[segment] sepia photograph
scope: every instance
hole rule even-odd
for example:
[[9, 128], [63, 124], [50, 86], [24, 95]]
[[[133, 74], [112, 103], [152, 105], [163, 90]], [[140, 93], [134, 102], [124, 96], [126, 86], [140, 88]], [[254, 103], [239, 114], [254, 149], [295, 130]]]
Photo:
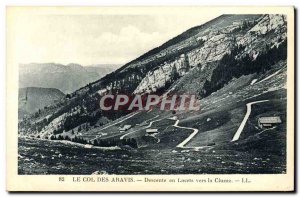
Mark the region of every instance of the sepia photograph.
[[[7, 98], [8, 102], [7, 117], [8, 152], [12, 166], [8, 166], [15, 181], [21, 178], [41, 176], [46, 182], [47, 177], [59, 177], [51, 180], [56, 184], [62, 182], [72, 184], [82, 181], [96, 182], [99, 188], [101, 183], [136, 184], [133, 189], [151, 191], [146, 185], [170, 182], [176, 182], [168, 191], [175, 191], [176, 184], [185, 184], [186, 190], [211, 190], [207, 187], [197, 188], [194, 184], [229, 184], [229, 188], [216, 190], [235, 190], [234, 185], [242, 184], [237, 190], [246, 190], [248, 185], [257, 184], [247, 189], [253, 191], [293, 190], [294, 161], [294, 11], [292, 7], [267, 7], [234, 9], [229, 7], [223, 9], [199, 7], [140, 7], [77, 8], [65, 7], [7, 7], [7, 65], [8, 73]], [[279, 179], [273, 180], [273, 186], [260, 184], [275, 177], [282, 177], [286, 182], [283, 187], [276, 187], [275, 182], [280, 186]], [[25, 188], [11, 181], [10, 188]], [[173, 181], [167, 178], [176, 177]], [[48, 190], [46, 185], [42, 190]]]

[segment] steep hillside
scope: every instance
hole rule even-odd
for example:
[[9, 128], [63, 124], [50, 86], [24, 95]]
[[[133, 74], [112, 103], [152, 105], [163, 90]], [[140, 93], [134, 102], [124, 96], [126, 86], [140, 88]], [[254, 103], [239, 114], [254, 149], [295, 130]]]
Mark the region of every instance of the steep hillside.
[[115, 70], [118, 66], [94, 66], [90, 66], [84, 67], [78, 64], [70, 64], [66, 65], [50, 63], [40, 64], [33, 63], [31, 64], [21, 64], [19, 74], [19, 86], [22, 88], [29, 87], [33, 87], [54, 88], [58, 89], [65, 93], [70, 93], [85, 85], [98, 79]]
[[92, 72], [99, 73], [97, 74], [101, 77], [100, 78], [105, 75], [114, 71], [121, 67], [123, 65], [115, 64], [92, 64], [94, 65], [89, 65], [84, 67], [88, 72]]
[[33, 113], [37, 113], [36, 116], [38, 116], [39, 111], [43, 110], [46, 106], [56, 103], [65, 96], [60, 90], [52, 88], [45, 88], [30, 87], [26, 88], [20, 88], [19, 91], [19, 101], [18, 105], [19, 111], [19, 119], [24, 117], [24, 115], [32, 114]]
[[197, 27], [195, 27], [172, 39], [161, 46], [152, 50], [97, 81], [91, 83], [75, 91], [59, 102], [41, 111], [38, 117], [34, 117], [20, 123], [23, 132], [40, 132], [45, 136], [49, 136], [54, 133], [60, 133], [84, 127], [84, 132], [93, 131], [93, 136], [100, 132], [101, 126], [122, 117], [128, 113], [124, 111], [105, 113], [99, 109], [99, 101], [101, 97], [98, 92], [136, 94], [156, 93], [158, 94], [175, 93], [196, 94], [198, 98], [204, 100], [217, 91], [223, 88], [233, 80], [248, 75], [257, 75], [257, 79], [272, 70], [281, 61], [286, 60], [286, 47], [287, 43], [286, 24], [286, 18], [282, 15], [223, 15], [207, 23]]

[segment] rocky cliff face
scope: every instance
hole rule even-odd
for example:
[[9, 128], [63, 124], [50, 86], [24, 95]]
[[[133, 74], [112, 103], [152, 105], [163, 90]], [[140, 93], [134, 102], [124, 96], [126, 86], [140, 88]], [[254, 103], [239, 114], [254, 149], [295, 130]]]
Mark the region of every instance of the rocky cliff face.
[[283, 42], [287, 39], [287, 25], [286, 16], [282, 15], [265, 15], [263, 16], [257, 20], [257, 24], [250, 29], [244, 36], [238, 36], [236, 40], [237, 44], [240, 45], [245, 46], [245, 49], [243, 54], [251, 53], [251, 51], [261, 52], [265, 50], [267, 46], [271, 48], [275, 46], [277, 47]]
[[172, 82], [176, 80], [180, 77], [184, 75], [189, 71], [190, 67], [189, 62], [186, 55], [182, 54], [179, 58], [174, 61], [170, 62], [166, 62], [157, 68], [156, 70], [148, 72], [147, 74], [142, 80], [136, 89], [135, 88], [134, 94], [149, 93], [155, 92], [159, 89], [165, 87], [167, 83]]
[[158, 68], [153, 71], [148, 72], [133, 93], [148, 93], [155, 92], [160, 88], [165, 87], [167, 83], [171, 83], [172, 81], [171, 73], [176, 72], [180, 77], [186, 74], [195, 67], [200, 67], [202, 72], [206, 67], [207, 63], [221, 60], [225, 54], [229, 54], [237, 47], [242, 47], [245, 49], [239, 53], [237, 59], [246, 56], [251, 56], [251, 58], [256, 58], [262, 52], [267, 50], [266, 47], [278, 47], [286, 38], [286, 17], [281, 15], [265, 15], [255, 20], [247, 20], [239, 22], [234, 22], [226, 27], [221, 29], [214, 29], [201, 36], [197, 37], [197, 40], [202, 40], [204, 44], [184, 54], [182, 54], [174, 61], [159, 65]]
[[[163, 45], [152, 50], [97, 81], [90, 83], [84, 87], [72, 93], [70, 98], [53, 107], [51, 113], [51, 117], [47, 123], [43, 123], [40, 127], [51, 123], [51, 121], [65, 113], [71, 116], [68, 112], [74, 110], [75, 106], [82, 105], [85, 110], [84, 116], [92, 117], [99, 108], [97, 99], [106, 93], [116, 93], [137, 94], [154, 93], [159, 91], [163, 93], [170, 92], [196, 94], [204, 97], [221, 87], [234, 77], [255, 72], [258, 67], [270, 66], [273, 62], [268, 60], [268, 53], [276, 54], [276, 49], [281, 47], [287, 40], [286, 33], [287, 29], [286, 24], [286, 17], [282, 15], [225, 15], [198, 27], [195, 27], [172, 39]], [[43, 112], [45, 116], [50, 114], [50, 112]], [[74, 121], [74, 123], [82, 121]]]

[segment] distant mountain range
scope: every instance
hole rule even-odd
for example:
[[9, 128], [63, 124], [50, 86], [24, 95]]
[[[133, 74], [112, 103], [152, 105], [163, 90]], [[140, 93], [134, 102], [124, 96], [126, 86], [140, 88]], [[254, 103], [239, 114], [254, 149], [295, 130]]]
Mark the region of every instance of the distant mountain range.
[[83, 66], [73, 63], [66, 65], [59, 64], [53, 63], [32, 63], [28, 64], [21, 64], [19, 67], [19, 88], [31, 87], [54, 88], [58, 89], [64, 93], [70, 93], [89, 83], [99, 79], [117, 69], [120, 65], [106, 65], [98, 64], [100, 65]]

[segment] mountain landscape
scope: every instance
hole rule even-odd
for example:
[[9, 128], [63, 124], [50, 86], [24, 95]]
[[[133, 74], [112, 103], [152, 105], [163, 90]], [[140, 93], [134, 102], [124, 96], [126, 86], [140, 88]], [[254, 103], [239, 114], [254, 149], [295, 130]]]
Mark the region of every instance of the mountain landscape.
[[19, 104], [18, 102], [19, 109], [18, 116], [19, 114], [19, 119], [24, 118], [25, 115], [36, 113], [35, 115], [38, 116], [38, 113], [42, 110], [49, 105], [53, 105], [54, 104], [60, 100], [65, 97], [65, 94], [60, 91], [60, 90], [52, 88], [45, 88], [30, 87], [26, 88], [20, 88], [19, 91]]
[[[67, 94], [58, 96], [55, 103], [38, 105], [29, 110], [39, 112], [25, 117], [19, 121], [19, 174], [191, 174], [260, 173], [286, 173], [286, 109], [287, 35], [287, 21], [285, 15], [222, 15], [202, 25], [193, 27], [105, 76], [97, 74], [97, 66], [88, 69], [77, 65], [60, 66], [55, 64], [31, 65], [20, 71], [20, 85], [27, 86], [56, 88]], [[102, 93], [134, 95], [156, 94], [165, 97], [176, 94], [196, 95], [201, 105], [200, 111], [162, 111], [157, 108], [146, 111], [101, 111], [99, 104]], [[280, 117], [280, 124], [267, 128], [258, 124], [261, 117]], [[146, 129], [156, 129], [158, 133], [148, 134]], [[77, 71], [68, 72], [63, 70], [73, 69]], [[120, 128], [130, 125], [125, 131]], [[62, 77], [65, 81], [57, 80]]]
[[82, 66], [78, 64], [70, 63], [72, 64], [65, 65], [53, 63], [33, 63], [29, 64], [21, 64], [19, 68], [19, 87], [22, 88], [31, 87], [54, 88], [58, 89], [66, 94], [74, 91], [85, 85], [98, 79], [113, 71], [119, 67], [119, 65], [100, 65]]

